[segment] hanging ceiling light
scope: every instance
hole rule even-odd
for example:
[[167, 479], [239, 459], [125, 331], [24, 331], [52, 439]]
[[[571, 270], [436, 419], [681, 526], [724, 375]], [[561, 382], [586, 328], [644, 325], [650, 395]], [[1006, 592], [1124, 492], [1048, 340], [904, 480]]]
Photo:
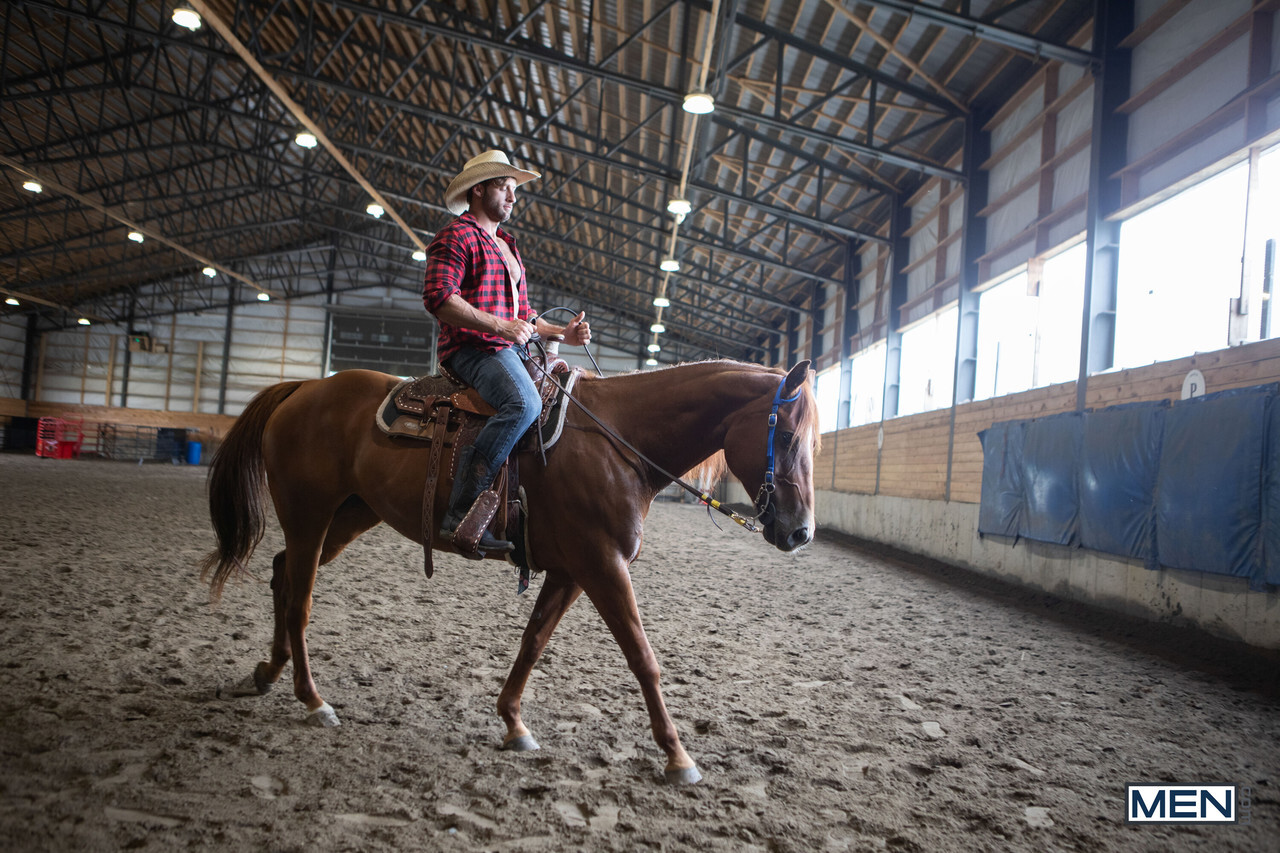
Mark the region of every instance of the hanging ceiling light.
[[665, 308], [670, 306], [670, 301], [667, 297], [659, 296], [653, 299], [652, 304], [654, 307]]
[[648, 358], [645, 363], [648, 366], [657, 366], [658, 362], [655, 358]]
[[127, 234], [128, 239], [134, 242], [139, 243], [144, 242], [145, 238], [141, 232], [133, 230]]
[[298, 146], [308, 149], [315, 148], [318, 144], [318, 138], [308, 130], [302, 130], [297, 133], [294, 141]]
[[675, 198], [670, 200], [667, 205], [668, 212], [677, 216], [685, 216], [691, 213], [692, 208], [690, 200], [682, 198]]
[[19, 306], [20, 304], [19, 300], [11, 296], [6, 298], [5, 303], [11, 306]]
[[650, 326], [650, 330], [652, 333], [659, 334], [664, 333], [666, 330], [664, 325], [660, 323], [655, 323]]
[[23, 189], [33, 193], [40, 193], [44, 190], [42, 186], [37, 180], [25, 180], [22, 185]]
[[207, 277], [212, 278], [216, 276], [217, 272], [214, 268], [210, 266], [203, 267], [202, 273]]
[[714, 109], [714, 100], [707, 92], [695, 91], [686, 95], [683, 101], [683, 108], [686, 112], [697, 115], [702, 115], [711, 113]]
[[171, 18], [174, 23], [191, 31], [195, 31], [201, 27], [202, 23], [200, 15], [194, 10], [190, 8], [180, 6], [174, 9]]
[[77, 321], [78, 325], [87, 326], [91, 325], [91, 321], [87, 318], [81, 316]]
[[427, 256], [426, 252], [420, 249], [416, 249], [412, 254], [412, 258], [414, 261], [421, 262], [426, 260]]
[[385, 209], [376, 202], [372, 202], [367, 205], [366, 210], [367, 213], [375, 218], [380, 218], [385, 213]]
[[665, 272], [678, 272], [680, 268], [679, 261], [673, 258], [664, 258], [659, 265], [659, 269]]
[[271, 297], [269, 293], [265, 292], [258, 292], [257, 297], [258, 301], [266, 302], [270, 301]]
[[653, 343], [648, 345], [647, 350], [651, 353], [656, 353], [660, 351], [661, 347], [657, 343]]

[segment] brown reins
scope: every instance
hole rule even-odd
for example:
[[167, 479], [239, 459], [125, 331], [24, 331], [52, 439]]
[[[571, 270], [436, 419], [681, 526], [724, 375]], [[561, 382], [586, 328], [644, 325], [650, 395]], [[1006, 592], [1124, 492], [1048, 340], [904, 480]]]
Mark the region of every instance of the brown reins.
[[[716, 500], [711, 495], [693, 486], [656, 463], [618, 433], [584, 405], [563, 386], [535, 359], [530, 357], [530, 362], [571, 401], [609, 436], [634, 454], [641, 460], [708, 506], [709, 510], [714, 509], [752, 533], [763, 531], [758, 523], [769, 508], [774, 487], [774, 455], [772, 446], [777, 420], [777, 411], [781, 403], [796, 400], [800, 392], [791, 398], [781, 399], [781, 392], [787, 377], [780, 379], [769, 418], [768, 446], [766, 450], [767, 469], [766, 480], [762, 485], [754, 501], [755, 515], [752, 519], [743, 516]], [[542, 351], [545, 365], [546, 350], [539, 336], [534, 335], [528, 343], [535, 345]]]

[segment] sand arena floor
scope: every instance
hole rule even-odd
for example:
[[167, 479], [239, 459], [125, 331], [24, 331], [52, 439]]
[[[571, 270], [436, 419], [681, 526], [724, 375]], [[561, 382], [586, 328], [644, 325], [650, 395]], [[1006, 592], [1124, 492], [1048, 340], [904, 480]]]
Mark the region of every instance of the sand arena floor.
[[[706, 779], [696, 787], [667, 787], [636, 683], [589, 601], [579, 600], [558, 629], [525, 694], [525, 719], [543, 748], [530, 754], [503, 754], [495, 702], [538, 588], [517, 598], [514, 577], [500, 565], [439, 556], [434, 580], [423, 578], [417, 546], [380, 526], [319, 574], [309, 643], [318, 686], [343, 719], [338, 730], [309, 729], [286, 679], [266, 697], [220, 701], [215, 689], [245, 676], [266, 653], [271, 627], [268, 562], [281, 541], [274, 528], [253, 561], [261, 581], [230, 584], [220, 607], [211, 607], [194, 565], [212, 544], [204, 501], [204, 468], [0, 455], [0, 850], [143, 850], [905, 851], [1267, 851], [1280, 850], [1280, 691], [1276, 658], [1185, 631], [1134, 623], [824, 534], [799, 555], [784, 556], [740, 529], [719, 530], [693, 505], [655, 503], [632, 581], [660, 663], [667, 703]], [[1235, 783], [1249, 789], [1249, 825], [1174, 828], [1124, 824], [1124, 785], [1136, 783]]]

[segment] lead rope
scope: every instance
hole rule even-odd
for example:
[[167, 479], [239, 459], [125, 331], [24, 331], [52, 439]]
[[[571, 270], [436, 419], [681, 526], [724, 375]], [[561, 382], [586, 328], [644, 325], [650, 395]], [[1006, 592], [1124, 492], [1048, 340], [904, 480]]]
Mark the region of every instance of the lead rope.
[[[786, 377], [782, 377], [775, 393], [769, 420], [768, 446], [766, 453], [766, 479], [756, 497], [757, 516], [748, 519], [720, 503], [704, 491], [696, 488], [655, 463], [588, 409], [534, 359], [530, 358], [531, 363], [570, 400], [605, 432], [651, 467], [669, 479], [712, 509], [716, 510], [747, 530], [754, 533], [762, 531], [756, 523], [768, 507], [774, 489], [774, 459], [773, 444], [776, 428], [778, 407], [783, 403], [796, 400], [801, 392], [785, 400], [781, 396]], [[538, 346], [542, 350], [545, 362], [545, 350], [540, 339], [536, 336], [528, 342]], [[763, 508], [759, 503], [763, 494], [765, 502]]]

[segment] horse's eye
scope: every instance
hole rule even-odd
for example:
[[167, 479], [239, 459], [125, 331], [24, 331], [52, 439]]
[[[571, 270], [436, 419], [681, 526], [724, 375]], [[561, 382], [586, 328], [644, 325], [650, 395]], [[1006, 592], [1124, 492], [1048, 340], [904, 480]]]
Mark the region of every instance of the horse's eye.
[[784, 431], [778, 434], [778, 446], [785, 448], [789, 448], [794, 441], [796, 435], [792, 432]]

